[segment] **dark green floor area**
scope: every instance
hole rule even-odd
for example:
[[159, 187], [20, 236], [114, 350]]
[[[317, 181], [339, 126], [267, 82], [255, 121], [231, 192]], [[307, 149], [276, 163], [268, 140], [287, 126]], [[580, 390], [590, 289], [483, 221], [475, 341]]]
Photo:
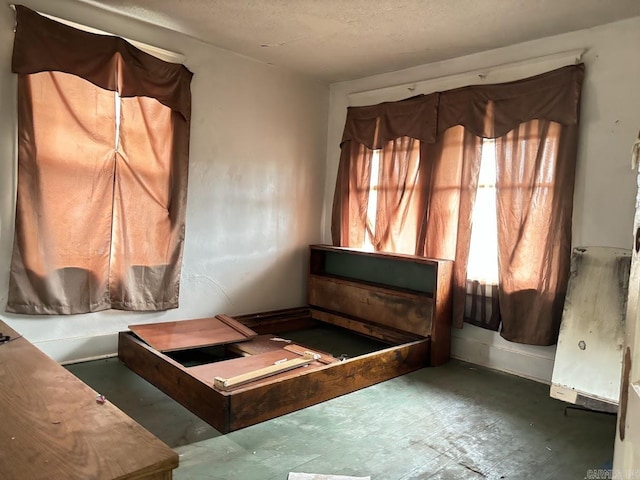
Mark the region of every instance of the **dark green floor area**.
[[616, 417], [589, 412], [569, 410], [565, 416], [565, 403], [549, 398], [549, 386], [452, 360], [445, 366], [421, 370], [243, 430], [222, 435], [126, 368], [116, 358], [71, 365], [68, 369], [177, 451], [180, 455], [180, 466], [173, 474], [177, 480], [285, 480], [290, 471], [361, 476], [370, 475], [372, 480], [447, 479], [528, 479], [545, 480], [585, 479], [588, 469], [602, 468], [612, 461]]

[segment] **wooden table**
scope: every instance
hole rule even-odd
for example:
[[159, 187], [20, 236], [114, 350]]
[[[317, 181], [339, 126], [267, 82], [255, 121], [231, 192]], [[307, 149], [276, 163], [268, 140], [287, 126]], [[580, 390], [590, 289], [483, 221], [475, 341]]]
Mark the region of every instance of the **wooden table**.
[[0, 332], [11, 337], [9, 342], [0, 344], [0, 478], [8, 480], [105, 479], [166, 480], [172, 479], [172, 470], [178, 466], [178, 455], [162, 442], [109, 402], [99, 403], [96, 392], [55, 362], [0, 320]]

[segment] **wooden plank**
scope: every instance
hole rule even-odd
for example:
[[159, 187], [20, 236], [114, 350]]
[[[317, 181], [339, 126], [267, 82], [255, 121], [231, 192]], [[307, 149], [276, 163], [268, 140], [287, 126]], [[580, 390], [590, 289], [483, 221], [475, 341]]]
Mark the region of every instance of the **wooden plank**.
[[233, 318], [244, 324], [248, 321], [265, 322], [269, 322], [270, 320], [274, 320], [278, 321], [289, 318], [296, 317], [304, 318], [309, 316], [309, 312], [308, 307], [304, 306], [302, 307], [297, 307], [259, 312], [240, 315], [234, 315]]
[[215, 390], [209, 385], [190, 374], [186, 368], [136, 338], [129, 332], [121, 332], [119, 336], [118, 349], [118, 357], [127, 367], [154, 385], [162, 391], [221, 432], [225, 433], [229, 431], [228, 423], [229, 415], [229, 402], [226, 394]]
[[431, 329], [433, 301], [429, 296], [368, 285], [346, 280], [322, 276], [310, 275], [308, 279], [308, 302], [310, 306], [369, 321], [378, 324], [424, 336], [430, 335]]
[[[227, 350], [238, 355], [243, 356], [255, 355], [273, 351], [281, 351], [282, 349], [302, 355], [309, 348], [293, 343], [292, 341], [285, 338], [268, 334], [257, 336], [248, 341], [235, 344], [230, 344], [226, 346]], [[314, 349], [312, 350], [320, 355], [319, 361], [326, 364], [338, 361], [336, 358], [327, 353]]]
[[[327, 353], [323, 352], [313, 349], [312, 351], [318, 355], [317, 361], [324, 364], [328, 364], [341, 361]], [[284, 350], [289, 351], [295, 353], [299, 355], [303, 355], [310, 350], [306, 347], [292, 343], [284, 347]]]
[[[194, 366], [187, 369], [189, 373], [211, 387], [215, 387], [215, 380], [217, 377], [228, 378], [244, 374], [258, 370], [281, 361], [299, 357], [300, 356], [281, 347], [280, 349], [259, 354], [236, 358], [213, 363]], [[250, 387], [267, 382], [275, 381], [288, 376], [297, 374], [296, 372], [284, 371], [273, 375], [266, 379], [257, 379]], [[304, 369], [314, 368], [324, 365], [320, 362], [315, 360]], [[234, 386], [235, 390], [242, 386]], [[221, 391], [226, 391], [230, 389], [225, 389]]]
[[298, 307], [296, 308], [277, 310], [237, 316], [232, 317], [239, 322], [250, 328], [259, 334], [276, 334], [299, 329], [310, 328], [318, 324], [311, 318], [308, 307]]
[[0, 320], [0, 332], [15, 339], [0, 346], [0, 451], [1, 479], [45, 479], [171, 479], [171, 470], [178, 466], [178, 455], [167, 446], [108, 401], [102, 404], [96, 402], [97, 392], [92, 389], [44, 354], [24, 338], [19, 338], [16, 332]]
[[285, 358], [276, 361], [273, 364], [262, 367], [258, 369], [230, 377], [224, 378], [217, 375], [214, 379], [214, 387], [221, 390], [228, 390], [235, 387], [266, 378], [285, 372], [305, 366], [318, 359], [320, 355], [307, 351], [301, 357], [294, 353], [295, 357], [291, 359]]
[[248, 388], [242, 388], [230, 395], [230, 414], [229, 427], [231, 431], [242, 428], [322, 402], [410, 372], [426, 366], [429, 360], [429, 339], [424, 339], [412, 343], [387, 349], [311, 370], [305, 369], [299, 374]]
[[431, 357], [430, 366], [438, 366], [447, 362], [450, 357], [451, 333], [452, 309], [453, 305], [452, 294], [452, 285], [453, 261], [438, 261], [438, 271], [436, 281], [436, 292], [434, 296], [433, 314], [430, 337], [431, 337]]
[[[265, 334], [254, 337], [248, 341], [226, 345], [226, 350], [239, 356], [246, 356], [259, 354], [274, 351], [278, 351], [282, 350], [283, 346], [292, 342], [281, 337], [270, 334]], [[276, 338], [278, 341], [271, 340]]]
[[220, 314], [215, 316], [216, 319], [222, 322], [244, 336], [248, 338], [252, 337], [256, 335], [256, 333], [246, 326], [229, 316], [225, 314]]
[[225, 315], [218, 315], [217, 317], [147, 324], [132, 325], [128, 327], [146, 343], [158, 351], [165, 352], [219, 345], [247, 340], [257, 335], [254, 331]]
[[391, 345], [398, 345], [404, 343], [411, 342], [420, 339], [418, 335], [408, 333], [403, 331], [382, 326], [363, 321], [345, 317], [337, 314], [316, 309], [311, 309], [311, 315], [316, 319], [334, 325], [380, 340]]

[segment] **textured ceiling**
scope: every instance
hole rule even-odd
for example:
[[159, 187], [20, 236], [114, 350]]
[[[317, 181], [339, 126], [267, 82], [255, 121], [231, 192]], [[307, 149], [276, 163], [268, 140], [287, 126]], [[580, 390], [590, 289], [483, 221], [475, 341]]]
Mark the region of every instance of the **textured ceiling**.
[[543, 37], [590, 27], [640, 15], [640, 0], [220, 0], [77, 0], [82, 3], [117, 12], [200, 39], [210, 44], [248, 56], [264, 62], [301, 72], [327, 82], [353, 79], [447, 59]]

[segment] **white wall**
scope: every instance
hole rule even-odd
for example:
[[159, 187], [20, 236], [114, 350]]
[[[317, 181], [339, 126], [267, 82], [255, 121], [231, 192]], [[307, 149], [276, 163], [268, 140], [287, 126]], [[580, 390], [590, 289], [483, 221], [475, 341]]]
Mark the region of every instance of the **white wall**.
[[161, 313], [104, 312], [71, 316], [25, 316], [5, 313], [14, 222], [16, 161], [15, 153], [16, 99], [16, 77], [10, 71], [14, 13], [9, 7], [0, 8], [0, 317], [56, 360], [64, 362], [116, 353], [116, 332], [126, 329], [128, 324], [203, 317], [219, 313], [243, 313], [301, 305], [305, 302], [306, 246], [321, 241], [321, 221], [326, 150], [326, 132], [329, 89], [327, 85], [211, 46], [188, 37], [67, 0], [31, 0], [24, 4], [36, 10], [184, 54], [187, 67], [193, 72], [191, 146], [186, 233], [179, 308]]
[[[640, 42], [640, 16], [600, 27], [547, 38], [447, 61], [332, 85], [330, 98], [323, 234], [326, 242], [330, 241], [330, 215], [339, 155], [339, 144], [349, 102], [362, 105], [363, 99], [394, 100], [410, 96], [419, 92], [391, 87], [402, 85], [409, 86], [425, 80], [452, 77], [445, 81], [434, 80], [435, 90], [443, 90], [459, 86], [464, 73], [575, 49], [587, 49], [582, 59], [587, 66], [582, 100], [581, 130], [574, 202], [573, 245], [631, 248], [635, 190], [635, 176], [630, 167], [630, 150], [640, 128], [640, 58], [637, 53]], [[462, 330], [453, 329], [452, 353], [454, 357], [549, 383], [551, 378], [555, 347], [533, 347], [507, 342], [497, 334], [466, 324]], [[530, 75], [526, 63], [514, 69], [526, 76]], [[474, 83], [482, 83], [479, 77]]]

